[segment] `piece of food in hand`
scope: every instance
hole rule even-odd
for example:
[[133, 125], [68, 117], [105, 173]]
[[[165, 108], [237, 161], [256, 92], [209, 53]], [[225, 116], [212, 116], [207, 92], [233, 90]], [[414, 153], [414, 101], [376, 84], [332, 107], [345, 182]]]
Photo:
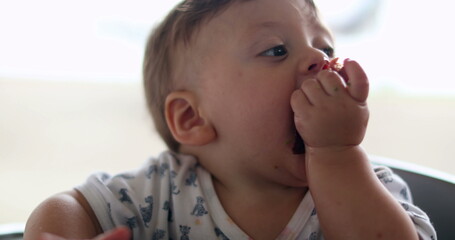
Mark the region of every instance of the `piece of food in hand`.
[[333, 58], [328, 64], [327, 70], [329, 68], [333, 70], [334, 71], [338, 72], [338, 73], [343, 79], [348, 86], [349, 86], [349, 80], [345, 70], [343, 64], [338, 61], [340, 59], [338, 58]]
[[328, 63], [327, 61], [323, 68], [324, 69], [333, 69], [331, 70], [336, 71], [338, 72], [343, 68], [343, 64], [342, 64], [338, 62], [339, 58], [335, 58], [330, 61]]

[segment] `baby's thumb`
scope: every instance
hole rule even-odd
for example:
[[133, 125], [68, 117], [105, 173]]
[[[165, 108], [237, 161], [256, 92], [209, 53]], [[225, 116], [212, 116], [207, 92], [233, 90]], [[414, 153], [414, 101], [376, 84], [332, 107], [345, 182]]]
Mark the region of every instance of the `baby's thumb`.
[[351, 96], [356, 100], [360, 102], [365, 102], [368, 96], [369, 90], [369, 83], [368, 78], [366, 74], [361, 67], [357, 62], [349, 59], [344, 60], [344, 69], [348, 78], [348, 90]]

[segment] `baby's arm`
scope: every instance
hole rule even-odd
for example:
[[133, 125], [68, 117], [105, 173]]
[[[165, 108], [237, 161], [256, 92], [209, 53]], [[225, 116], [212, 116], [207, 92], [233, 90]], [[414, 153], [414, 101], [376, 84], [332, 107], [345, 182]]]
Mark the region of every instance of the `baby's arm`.
[[309, 187], [315, 203], [323, 232], [326, 239], [418, 239], [416, 231], [411, 220], [401, 206], [383, 186], [377, 178], [370, 165], [367, 156], [359, 145], [364, 137], [368, 121], [369, 114], [366, 102], [368, 94], [368, 79], [362, 69], [356, 62], [348, 60], [344, 62], [344, 73], [349, 81], [346, 87], [342, 77], [335, 71], [329, 70], [320, 72], [316, 78], [304, 81], [300, 89], [294, 92], [291, 99], [291, 104], [295, 114], [295, 120], [296, 126], [306, 145], [306, 159]]
[[[93, 211], [83, 196], [76, 190], [67, 192], [56, 195], [44, 201], [31, 215], [27, 222], [24, 237], [25, 240], [33, 240], [40, 239], [44, 240], [59, 239], [91, 239], [96, 237], [97, 240], [128, 240], [131, 234], [126, 229], [122, 229], [101, 235], [102, 231]], [[49, 234], [42, 234], [44, 233], [51, 233]]]

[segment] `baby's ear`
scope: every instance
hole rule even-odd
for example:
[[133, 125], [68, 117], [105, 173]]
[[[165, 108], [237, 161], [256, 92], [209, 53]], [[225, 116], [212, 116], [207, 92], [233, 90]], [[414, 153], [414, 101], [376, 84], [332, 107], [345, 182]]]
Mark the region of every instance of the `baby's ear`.
[[168, 126], [172, 134], [176, 141], [183, 145], [196, 146], [201, 146], [209, 143], [216, 138], [216, 132], [211, 123], [205, 118], [203, 113], [200, 109], [195, 95], [193, 93], [186, 91], [179, 91], [177, 92], [172, 92], [167, 96], [165, 104], [165, 115]]

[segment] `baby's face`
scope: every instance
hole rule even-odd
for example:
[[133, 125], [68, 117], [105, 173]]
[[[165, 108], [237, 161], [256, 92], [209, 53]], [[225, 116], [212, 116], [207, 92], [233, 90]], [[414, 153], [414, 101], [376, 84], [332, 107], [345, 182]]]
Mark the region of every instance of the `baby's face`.
[[292, 150], [295, 133], [292, 110], [290, 104], [291, 93], [304, 81], [316, 75], [322, 68], [325, 61], [333, 57], [333, 41], [330, 33], [315, 16], [314, 10], [303, 0], [253, 0], [234, 4], [203, 26], [198, 34], [191, 54], [202, 57], [196, 61], [199, 74], [196, 90], [200, 98], [200, 103], [216, 130], [221, 153], [229, 155], [233, 162], [259, 176], [265, 176], [290, 185], [301, 186], [306, 185], [304, 166], [304, 155], [293, 155]]

